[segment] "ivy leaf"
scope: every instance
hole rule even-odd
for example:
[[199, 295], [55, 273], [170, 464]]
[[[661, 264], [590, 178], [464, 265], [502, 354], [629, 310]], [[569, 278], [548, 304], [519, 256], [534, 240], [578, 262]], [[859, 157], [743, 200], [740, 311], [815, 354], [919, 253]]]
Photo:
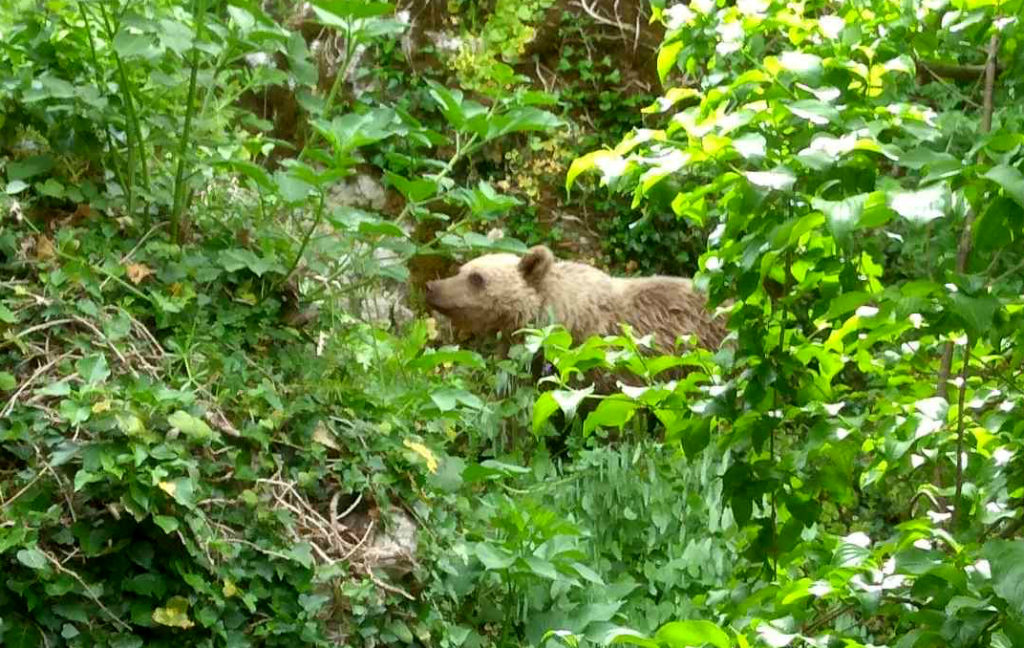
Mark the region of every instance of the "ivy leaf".
[[80, 359], [76, 364], [76, 368], [81, 378], [89, 385], [95, 385], [104, 382], [110, 375], [110, 370], [107, 364], [106, 357], [102, 354], [96, 354]]
[[673, 648], [699, 647], [710, 644], [718, 648], [730, 648], [729, 637], [722, 629], [712, 622], [699, 620], [669, 622], [660, 628], [655, 635], [655, 639], [661, 644]]

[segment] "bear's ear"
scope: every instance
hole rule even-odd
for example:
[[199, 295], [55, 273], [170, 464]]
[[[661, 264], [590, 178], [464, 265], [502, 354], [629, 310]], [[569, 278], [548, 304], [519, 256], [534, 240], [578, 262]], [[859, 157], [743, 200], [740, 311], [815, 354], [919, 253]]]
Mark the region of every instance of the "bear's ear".
[[544, 279], [554, 264], [554, 255], [548, 247], [541, 245], [532, 248], [521, 259], [518, 266], [519, 272], [528, 284], [535, 284]]

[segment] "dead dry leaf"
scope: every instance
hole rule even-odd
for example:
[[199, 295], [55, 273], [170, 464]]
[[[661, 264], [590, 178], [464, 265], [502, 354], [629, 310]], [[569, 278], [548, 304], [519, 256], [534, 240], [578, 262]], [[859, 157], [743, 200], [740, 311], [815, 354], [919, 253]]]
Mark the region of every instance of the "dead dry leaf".
[[138, 263], [134, 263], [125, 265], [126, 272], [130, 280], [137, 285], [143, 281], [147, 277], [153, 274], [153, 270], [144, 264]]
[[46, 235], [40, 235], [36, 237], [34, 256], [39, 260], [47, 260], [56, 256], [56, 250], [51, 240]]

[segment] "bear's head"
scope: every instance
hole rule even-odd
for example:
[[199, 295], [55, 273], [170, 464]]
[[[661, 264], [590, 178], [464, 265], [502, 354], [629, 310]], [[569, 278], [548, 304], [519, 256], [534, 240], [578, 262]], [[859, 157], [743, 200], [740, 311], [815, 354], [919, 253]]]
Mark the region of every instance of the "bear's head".
[[541, 308], [543, 301], [539, 288], [555, 264], [555, 257], [546, 246], [535, 246], [522, 257], [504, 253], [483, 255], [464, 264], [454, 276], [426, 283], [426, 302], [429, 307], [450, 319], [454, 328], [464, 333], [483, 334], [514, 330], [528, 325]]

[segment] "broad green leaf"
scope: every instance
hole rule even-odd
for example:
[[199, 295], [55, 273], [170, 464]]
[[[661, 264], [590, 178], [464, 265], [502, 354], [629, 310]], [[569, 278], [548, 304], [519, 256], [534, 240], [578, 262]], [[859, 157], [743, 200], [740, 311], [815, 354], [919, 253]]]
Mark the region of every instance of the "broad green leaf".
[[1005, 165], [999, 165], [990, 169], [984, 176], [986, 178], [998, 184], [1019, 206], [1024, 207], [1024, 176], [1018, 169]]
[[[569, 190], [579, 175], [596, 167], [600, 170], [606, 182], [609, 178], [613, 179], [619, 175], [625, 170], [625, 162], [616, 152], [609, 150], [598, 150], [586, 154], [573, 160], [567, 173], [566, 180], [566, 190]], [[613, 173], [614, 169], [619, 169], [618, 173]]]
[[14, 180], [7, 183], [5, 190], [6, 195], [15, 195], [22, 192], [30, 186], [25, 182], [21, 180]]
[[514, 564], [517, 558], [503, 548], [494, 546], [485, 542], [479, 542], [474, 545], [474, 553], [487, 570], [502, 570], [506, 569]]
[[94, 385], [102, 383], [109, 377], [111, 372], [107, 364], [106, 357], [102, 354], [94, 354], [81, 359], [76, 364], [76, 368], [80, 377], [89, 385]]
[[1024, 615], [1024, 541], [1018, 540], [988, 540], [982, 549], [982, 555], [989, 561], [995, 593], [1010, 605], [1017, 616]]
[[889, 207], [902, 217], [916, 224], [924, 224], [942, 217], [946, 215], [950, 208], [952, 199], [949, 187], [946, 183], [942, 183], [914, 191], [896, 191], [890, 192], [888, 201]]
[[15, 376], [8, 372], [4, 371], [0, 371], [0, 391], [9, 391], [14, 389], [18, 384]]
[[593, 385], [584, 389], [574, 390], [554, 390], [549, 392], [562, 411], [566, 414], [567, 418], [572, 418], [575, 414], [578, 406], [580, 402], [593, 392]]
[[312, 552], [312, 548], [308, 542], [297, 542], [291, 546], [288, 550], [284, 552], [288, 557], [297, 562], [307, 569], [312, 568], [315, 563]]
[[138, 58], [154, 58], [159, 52], [150, 36], [146, 34], [140, 34], [131, 32], [126, 28], [122, 28], [115, 36], [113, 40], [113, 46], [115, 51], [124, 59]]
[[828, 226], [834, 237], [843, 244], [848, 243], [852, 234], [856, 229], [869, 194], [860, 194], [837, 201], [831, 201], [818, 198], [813, 198], [811, 202], [814, 208], [819, 210], [825, 215]]
[[31, 569], [38, 570], [44, 569], [48, 565], [48, 561], [44, 553], [37, 548], [33, 547], [28, 549], [23, 549], [17, 552], [16, 556], [19, 562]]
[[532, 422], [532, 427], [534, 434], [537, 434], [550, 417], [555, 412], [559, 410], [559, 405], [551, 392], [544, 392], [539, 396], [534, 404]]
[[504, 114], [497, 115], [490, 120], [485, 131], [481, 132], [489, 140], [514, 132], [547, 131], [564, 125], [563, 121], [550, 112], [533, 107], [517, 107]]
[[748, 181], [759, 187], [771, 190], [787, 191], [793, 186], [796, 180], [796, 176], [789, 170], [783, 167], [770, 171], [749, 171], [744, 174]]
[[822, 126], [839, 120], [839, 111], [834, 107], [822, 101], [815, 99], [807, 99], [790, 102], [786, 106], [794, 115], [810, 122], [815, 125]]
[[822, 61], [821, 57], [810, 53], [798, 51], [786, 51], [781, 54], [778, 59], [778, 64], [786, 71], [792, 72], [801, 77], [813, 77], [820, 76], [822, 69]]
[[380, 1], [364, 0], [313, 0], [312, 4], [314, 8], [330, 14], [332, 18], [368, 18], [392, 13], [394, 9], [393, 3]]
[[206, 422], [182, 410], [177, 410], [168, 417], [168, 423], [174, 428], [194, 440], [202, 442], [212, 439], [215, 435]]
[[396, 173], [388, 171], [385, 174], [390, 184], [403, 194], [408, 201], [416, 203], [421, 202], [437, 194], [439, 188], [437, 182], [423, 177], [410, 180]]
[[10, 310], [2, 303], [0, 303], [0, 322], [11, 324], [16, 323], [18, 319], [15, 313]]
[[634, 630], [628, 628], [616, 627], [608, 631], [604, 638], [604, 645], [621, 644], [640, 646], [643, 648], [661, 648], [661, 644]]
[[21, 160], [8, 162], [6, 168], [7, 177], [9, 181], [20, 180], [27, 180], [36, 176], [48, 173], [54, 167], [55, 162], [52, 156], [48, 155], [36, 155]]
[[375, 108], [363, 113], [350, 113], [342, 116], [336, 117], [329, 122], [319, 120], [313, 123], [317, 129], [334, 147], [338, 154], [344, 154], [356, 148], [381, 141], [399, 132], [398, 124], [394, 110], [386, 108]]
[[218, 256], [221, 266], [229, 272], [236, 272], [246, 268], [258, 276], [268, 273], [284, 274], [285, 269], [276, 259], [260, 257], [250, 250], [242, 248], [221, 250]]
[[702, 647], [708, 643], [718, 648], [730, 648], [730, 641], [728, 635], [718, 626], [712, 622], [700, 620], [670, 622], [664, 625], [656, 632], [655, 639], [661, 644], [670, 648]]
[[588, 436], [598, 427], [616, 427], [620, 429], [632, 418], [638, 406], [635, 401], [612, 397], [603, 399], [596, 409], [587, 416], [584, 426], [584, 435]]
[[179, 522], [176, 518], [162, 515], [154, 515], [153, 517], [154, 523], [162, 529], [165, 533], [169, 534], [175, 532], [179, 527]]
[[560, 574], [552, 563], [546, 560], [533, 556], [526, 556], [524, 559], [527, 566], [532, 574], [540, 577], [555, 581], [560, 579]]
[[664, 82], [668, 75], [675, 66], [676, 62], [684, 44], [683, 40], [680, 39], [663, 45], [659, 50], [657, 58], [657, 70], [660, 81]]

